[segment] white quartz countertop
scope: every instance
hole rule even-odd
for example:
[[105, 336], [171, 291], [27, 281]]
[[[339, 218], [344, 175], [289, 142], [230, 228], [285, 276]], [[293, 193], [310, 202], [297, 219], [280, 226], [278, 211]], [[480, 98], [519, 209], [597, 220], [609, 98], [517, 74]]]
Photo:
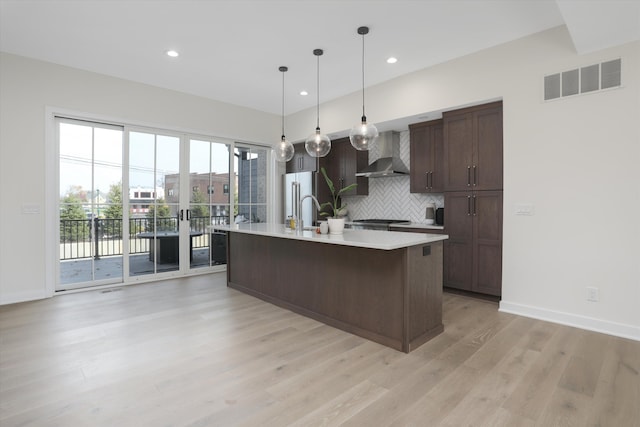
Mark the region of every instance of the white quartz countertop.
[[431, 243], [448, 239], [448, 235], [389, 231], [365, 230], [357, 230], [345, 229], [343, 233], [338, 235], [316, 233], [315, 229], [300, 231], [288, 229], [284, 224], [263, 223], [244, 223], [228, 225], [214, 225], [207, 227], [211, 230], [229, 231], [273, 237], [316, 242], [320, 243], [341, 245], [386, 250], [390, 250]]

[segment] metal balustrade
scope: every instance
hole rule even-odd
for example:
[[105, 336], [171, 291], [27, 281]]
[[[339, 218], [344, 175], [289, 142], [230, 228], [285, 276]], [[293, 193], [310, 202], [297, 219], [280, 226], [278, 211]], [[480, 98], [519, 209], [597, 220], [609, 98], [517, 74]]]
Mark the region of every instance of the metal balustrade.
[[[60, 219], [60, 260], [67, 260], [106, 256], [124, 255], [122, 238], [123, 220], [114, 218], [95, 218], [82, 220], [66, 219]], [[177, 217], [156, 218], [154, 231], [154, 222], [146, 218], [129, 218], [129, 254], [136, 254], [149, 252], [150, 239], [139, 238], [138, 234], [143, 232], [164, 231], [177, 231], [180, 223]], [[209, 234], [206, 227], [212, 224], [229, 224], [229, 216], [213, 216], [211, 217], [191, 217], [189, 221], [190, 231], [203, 233], [202, 235], [192, 237], [192, 248], [209, 248]]]

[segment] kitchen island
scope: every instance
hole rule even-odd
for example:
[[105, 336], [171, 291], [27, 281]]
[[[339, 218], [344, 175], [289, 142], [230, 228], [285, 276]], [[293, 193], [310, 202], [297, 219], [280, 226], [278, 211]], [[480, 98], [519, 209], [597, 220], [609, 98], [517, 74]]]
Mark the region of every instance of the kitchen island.
[[227, 282], [230, 287], [330, 325], [404, 352], [409, 352], [443, 331], [442, 318], [442, 241], [448, 237], [444, 235], [365, 230], [346, 230], [340, 235], [321, 235], [312, 230], [298, 231], [287, 228], [281, 224], [254, 223], [216, 226], [212, 228], [227, 232]]

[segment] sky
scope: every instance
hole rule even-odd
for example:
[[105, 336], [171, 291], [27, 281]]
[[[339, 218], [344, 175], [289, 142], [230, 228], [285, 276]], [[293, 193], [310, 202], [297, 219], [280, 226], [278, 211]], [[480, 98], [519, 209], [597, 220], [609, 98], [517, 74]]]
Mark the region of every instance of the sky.
[[[97, 190], [106, 195], [112, 185], [121, 182], [123, 178], [123, 161], [124, 131], [118, 127], [98, 125], [94, 126], [65, 122], [59, 124], [59, 137], [60, 163], [59, 186], [60, 196], [64, 196], [72, 186], [80, 186], [87, 191]], [[131, 131], [129, 135], [129, 182], [131, 188], [153, 188], [155, 182], [157, 186], [162, 187], [164, 174], [178, 174], [180, 162], [180, 137]], [[228, 173], [228, 146], [223, 143], [218, 143], [201, 140], [190, 140], [189, 149], [189, 172], [206, 173], [210, 171], [217, 173]]]

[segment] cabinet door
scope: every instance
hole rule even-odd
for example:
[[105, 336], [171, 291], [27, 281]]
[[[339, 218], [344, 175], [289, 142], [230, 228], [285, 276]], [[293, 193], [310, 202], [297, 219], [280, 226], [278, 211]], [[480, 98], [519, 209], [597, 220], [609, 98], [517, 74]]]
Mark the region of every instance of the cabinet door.
[[312, 171], [317, 171], [317, 166], [316, 168], [317, 163], [315, 158], [310, 156], [306, 151], [304, 143], [298, 143], [294, 145], [294, 157], [287, 163], [286, 168], [286, 173], [294, 173]]
[[325, 166], [329, 177], [333, 182], [337, 190], [344, 188], [354, 183], [358, 184], [356, 188], [343, 194], [346, 196], [353, 195], [368, 195], [368, 178], [355, 176], [356, 172], [366, 167], [368, 160], [368, 151], [359, 151], [352, 147], [348, 138], [342, 138], [332, 142], [332, 148], [328, 155], [319, 162]]
[[430, 192], [436, 192], [441, 193], [444, 189], [444, 131], [443, 122], [440, 120], [438, 124], [434, 125], [432, 128], [433, 163], [430, 175]]
[[429, 186], [429, 173], [431, 169], [431, 161], [432, 157], [431, 148], [429, 141], [430, 128], [426, 126], [412, 126], [410, 128], [410, 193], [423, 193], [428, 192]]
[[472, 291], [497, 296], [501, 296], [502, 260], [502, 228], [503, 206], [502, 191], [480, 191], [473, 193], [472, 199], [473, 213], [473, 273], [474, 277]]
[[443, 164], [444, 160], [443, 145], [443, 120], [435, 120], [412, 125], [410, 127], [410, 192], [415, 193], [443, 192]]
[[454, 114], [444, 115], [443, 121], [444, 131], [444, 191], [454, 191], [471, 190], [471, 186], [473, 158], [473, 113], [468, 113], [464, 114]]
[[[335, 154], [334, 149], [334, 144], [332, 144], [332, 148], [328, 155], [319, 159], [319, 167], [317, 175], [317, 196], [318, 200], [321, 204], [332, 201], [332, 197], [324, 177], [321, 172], [322, 167], [326, 170], [327, 175], [332, 181], [335, 187], [339, 189], [339, 171], [340, 167], [338, 162], [338, 158]], [[324, 209], [323, 211], [330, 213], [330, 209]]]
[[503, 142], [502, 109], [501, 105], [496, 107], [480, 110], [474, 114], [474, 159], [472, 167], [472, 180], [474, 190], [501, 190], [503, 187]]
[[459, 289], [471, 291], [473, 275], [473, 237], [472, 192], [446, 192], [445, 197], [445, 221], [446, 233], [450, 237], [445, 243], [444, 286]]

